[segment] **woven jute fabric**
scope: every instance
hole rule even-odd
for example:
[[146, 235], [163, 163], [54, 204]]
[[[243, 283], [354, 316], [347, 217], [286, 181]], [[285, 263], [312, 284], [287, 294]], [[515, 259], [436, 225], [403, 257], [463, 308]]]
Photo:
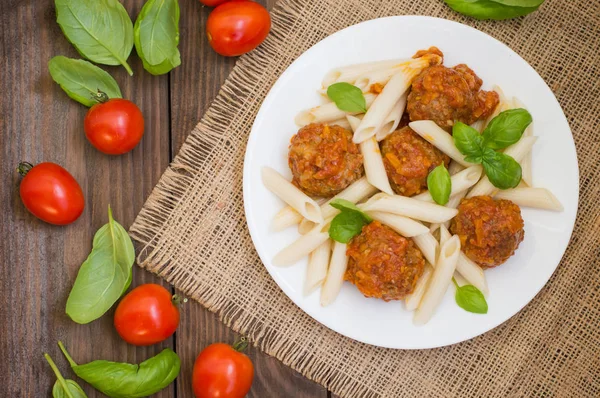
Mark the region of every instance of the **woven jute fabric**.
[[[480, 22], [455, 14], [441, 0], [281, 0], [272, 11], [273, 29], [263, 46], [240, 59], [218, 96], [157, 185], [131, 229], [131, 235], [143, 245], [138, 259], [142, 267], [160, 276], [220, 316], [227, 325], [251, 338], [261, 349], [343, 397], [600, 397], [600, 2], [584, 0], [547, 0], [538, 11], [524, 18], [501, 22]], [[408, 351], [379, 348], [350, 340], [322, 326], [296, 307], [275, 284], [259, 260], [246, 227], [242, 196], [242, 174], [244, 151], [253, 120], [270, 87], [287, 67], [309, 47], [338, 30], [366, 20], [393, 15], [438, 16], [468, 24], [499, 39], [525, 58], [551, 87], [568, 117], [577, 147], [581, 188], [578, 215], [573, 236], [562, 262], [547, 285], [528, 306], [504, 324], [470, 341], [439, 349]]]

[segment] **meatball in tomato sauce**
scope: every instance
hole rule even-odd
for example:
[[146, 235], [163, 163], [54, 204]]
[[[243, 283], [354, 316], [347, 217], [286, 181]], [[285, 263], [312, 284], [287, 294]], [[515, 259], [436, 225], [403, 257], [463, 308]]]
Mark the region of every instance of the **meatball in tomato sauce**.
[[458, 207], [458, 214], [452, 221], [450, 229], [452, 233], [459, 236], [461, 243], [461, 247], [466, 256], [483, 267], [495, 267], [503, 263], [514, 254], [524, 237], [524, 224], [519, 207], [511, 201], [505, 200], [495, 200], [488, 196], [476, 196], [471, 198], [463, 199]]
[[297, 134], [292, 137], [289, 149], [288, 163], [293, 175], [293, 183], [307, 194], [320, 197], [329, 197], [335, 195], [360, 178], [364, 175], [363, 159], [358, 146], [352, 140], [352, 133], [348, 130], [337, 125], [319, 124], [309, 124], [299, 130]]
[[386, 301], [403, 299], [407, 295], [413, 292], [416, 282], [423, 272], [425, 261], [421, 253], [412, 240], [403, 237], [388, 227], [376, 221], [364, 226], [361, 233], [352, 239], [347, 247], [348, 264], [344, 279], [355, 285], [364, 296], [382, 299]]
[[386, 171], [392, 188], [397, 194], [405, 196], [412, 196], [419, 193], [427, 188], [427, 177], [431, 170], [443, 163], [447, 167], [450, 161], [449, 157], [418, 135], [408, 126], [396, 131], [387, 137], [382, 141], [381, 148], [382, 155]]
[[427, 68], [418, 76], [412, 84], [411, 90], [407, 100], [407, 108], [411, 121], [422, 120], [434, 120], [440, 127], [450, 130], [457, 120], [467, 124], [471, 124], [481, 118], [488, 117], [499, 103], [499, 95], [493, 91], [480, 91], [482, 80], [464, 63], [451, 68], [439, 65]]

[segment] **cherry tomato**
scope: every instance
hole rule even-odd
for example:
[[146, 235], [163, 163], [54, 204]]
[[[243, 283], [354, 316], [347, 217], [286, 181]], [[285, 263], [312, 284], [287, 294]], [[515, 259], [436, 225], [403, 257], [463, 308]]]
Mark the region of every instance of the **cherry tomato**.
[[247, 356], [240, 352], [247, 347], [247, 342], [243, 339], [232, 346], [221, 343], [212, 344], [207, 347], [200, 353], [195, 362], [193, 370], [193, 379], [192, 379], [194, 395], [198, 398], [241, 398], [245, 397], [251, 387], [254, 374], [253, 364]]
[[211, 7], [215, 7], [219, 5], [228, 1], [230, 0], [200, 0], [201, 3], [207, 6]]
[[271, 20], [270, 15], [266, 9], [261, 5], [252, 1], [245, 1], [234, 0], [222, 4], [213, 10], [208, 18], [207, 25], [207, 34], [209, 42], [212, 48], [218, 53], [225, 56], [237, 56], [248, 52], [252, 50], [262, 43], [267, 36], [271, 26]]
[[155, 344], [165, 340], [174, 333], [178, 326], [180, 317], [178, 306], [178, 298], [174, 296], [165, 288], [156, 284], [144, 284], [135, 288], [123, 298], [117, 307], [114, 318], [114, 326], [122, 339], [131, 344], [139, 346], [145, 346]]
[[24, 177], [20, 185], [20, 196], [25, 206], [33, 215], [46, 222], [57, 225], [65, 225], [74, 222], [82, 213], [85, 205], [83, 193], [81, 187], [71, 174], [62, 167], [54, 163], [46, 162], [34, 166], [26, 162], [19, 164], [18, 170]]
[[143, 116], [140, 110], [133, 102], [123, 99], [108, 99], [107, 94], [100, 93], [98, 97], [99, 103], [91, 107], [86, 116], [84, 122], [84, 130], [87, 138], [94, 147], [105, 154], [114, 155], [119, 155], [130, 151], [138, 144], [142, 137], [144, 132], [144, 121]]

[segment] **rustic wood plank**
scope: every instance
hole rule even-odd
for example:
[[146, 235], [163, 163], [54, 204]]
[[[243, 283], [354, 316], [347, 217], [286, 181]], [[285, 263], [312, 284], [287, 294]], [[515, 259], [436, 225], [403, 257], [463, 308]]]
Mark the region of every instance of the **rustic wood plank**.
[[[211, 9], [203, 6], [196, 0], [185, 4], [186, 12], [181, 13], [181, 35], [180, 48], [182, 55], [182, 65], [171, 73], [171, 94], [172, 140], [173, 156], [177, 153], [188, 134], [195, 126], [216, 96], [222, 84], [235, 64], [235, 58], [224, 58], [212, 51], [205, 36], [206, 20]], [[177, 351], [182, 360], [182, 372], [177, 381], [177, 398], [192, 398], [191, 377], [194, 360], [200, 351], [209, 344], [216, 342], [226, 342], [233, 343], [236, 337], [234, 333], [220, 322], [217, 316], [209, 312], [196, 302], [188, 302], [182, 311], [181, 325], [176, 335], [176, 343]], [[258, 398], [273, 397], [327, 397], [327, 391], [322, 387], [310, 381], [277, 360], [252, 347], [248, 353], [255, 366], [255, 379], [249, 396]], [[270, 8], [274, 5], [275, 0], [261, 1]]]
[[[64, 313], [65, 302], [79, 267], [89, 252], [94, 232], [107, 221], [107, 206], [111, 204], [116, 219], [126, 227], [130, 225], [169, 162], [169, 113], [168, 76], [154, 77], [144, 72], [141, 63], [134, 54], [130, 59], [135, 75], [129, 78], [123, 68], [112, 67], [107, 69], [119, 83], [125, 96], [138, 104], [145, 116], [146, 124], [145, 135], [140, 145], [130, 153], [119, 157], [109, 157], [95, 150], [84, 137], [82, 126], [86, 108], [69, 99], [52, 80], [47, 70], [47, 62], [54, 55], [79, 56], [62, 34], [57, 24], [52, 0], [3, 0], [0, 4], [1, 81], [0, 122], [1, 167], [4, 183], [0, 185], [1, 227], [0, 260], [0, 354], [8, 374], [0, 385], [0, 397], [48, 397], [55, 379], [42, 354], [48, 351], [67, 377], [74, 377], [55, 344], [61, 339], [77, 361], [84, 362], [94, 359], [140, 362], [174, 343], [170, 340], [158, 346], [143, 348], [129, 346], [120, 339], [112, 325], [112, 311], [100, 319], [87, 325], [76, 325]], [[18, 197], [18, 180], [14, 168], [20, 159], [34, 162], [53, 161], [67, 168], [81, 184], [86, 198], [86, 209], [79, 220], [67, 227], [55, 227], [39, 221], [26, 211]], [[147, 282], [157, 282], [156, 278], [136, 267], [132, 286]], [[145, 0], [127, 0], [125, 4], [134, 18]], [[173, 385], [156, 397], [167, 398], [176, 396]], [[81, 382], [90, 398], [103, 396]]]

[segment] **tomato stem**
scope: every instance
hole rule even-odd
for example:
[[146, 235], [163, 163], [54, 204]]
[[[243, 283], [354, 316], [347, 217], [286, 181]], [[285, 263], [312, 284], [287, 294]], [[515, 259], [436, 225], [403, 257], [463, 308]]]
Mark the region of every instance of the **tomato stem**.
[[98, 89], [97, 93], [91, 93], [91, 98], [99, 103], [104, 103], [108, 101], [109, 99], [108, 95], [104, 92]]
[[246, 337], [242, 336], [232, 345], [232, 347], [235, 351], [242, 352], [248, 347], [248, 341]]
[[28, 172], [34, 167], [31, 163], [27, 162], [20, 162], [17, 168], [17, 172], [22, 176], [25, 177]]
[[176, 294], [172, 296], [172, 304], [178, 307], [179, 306], [183, 303], [187, 303], [188, 299], [180, 296]]

